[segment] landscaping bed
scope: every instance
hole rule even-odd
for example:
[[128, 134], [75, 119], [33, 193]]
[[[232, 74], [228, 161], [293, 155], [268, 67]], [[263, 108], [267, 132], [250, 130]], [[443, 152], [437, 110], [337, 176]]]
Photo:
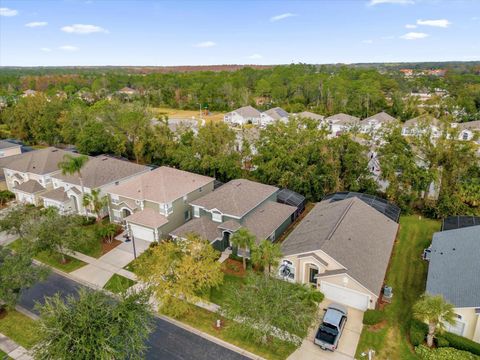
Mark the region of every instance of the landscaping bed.
[[110, 291], [117, 294], [122, 293], [135, 284], [136, 282], [132, 280], [117, 274], [114, 274], [104, 286], [103, 288], [106, 290]]
[[30, 349], [37, 343], [39, 339], [37, 326], [34, 320], [14, 310], [2, 314], [0, 321], [0, 332], [25, 348]]

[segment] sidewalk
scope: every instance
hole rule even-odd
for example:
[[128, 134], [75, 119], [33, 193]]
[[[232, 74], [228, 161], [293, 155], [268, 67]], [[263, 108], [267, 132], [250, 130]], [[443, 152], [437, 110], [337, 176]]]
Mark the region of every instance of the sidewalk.
[[16, 343], [12, 340], [6, 336], [0, 333], [0, 349], [7, 354], [10, 358], [20, 360], [33, 360], [33, 358], [26, 349]]

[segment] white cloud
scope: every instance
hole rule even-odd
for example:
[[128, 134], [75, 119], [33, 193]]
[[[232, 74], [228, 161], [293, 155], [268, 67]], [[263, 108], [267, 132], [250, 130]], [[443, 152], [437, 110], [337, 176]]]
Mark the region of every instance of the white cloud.
[[417, 25], [413, 24], [407, 24], [406, 23], [405, 28], [409, 29], [413, 29], [417, 28]]
[[260, 54], [256, 54], [258, 53], [254, 54], [253, 54], [248, 57], [249, 59], [253, 59], [253, 60], [257, 59], [261, 59], [264, 57]]
[[10, 17], [18, 15], [18, 11], [14, 9], [12, 9], [5, 7], [1, 7], [0, 10], [0, 16], [3, 16]]
[[429, 34], [418, 32], [409, 32], [399, 37], [406, 40], [414, 40], [421, 39], [425, 38], [429, 36]]
[[284, 13], [271, 17], [270, 20], [271, 22], [275, 22], [281, 20], [291, 17], [297, 16], [296, 14], [290, 13]]
[[373, 6], [381, 4], [402, 4], [400, 5], [414, 4], [414, 0], [370, 0], [368, 4], [369, 6]]
[[31, 22], [24, 25], [27, 27], [32, 27], [30, 28], [38, 27], [42, 27], [48, 25], [48, 22]]
[[42, 47], [40, 50], [44, 52], [51, 52], [52, 51], [51, 48], [46, 47]]
[[74, 25], [65, 26], [61, 28], [61, 30], [67, 33], [81, 34], [102, 33], [108, 33], [108, 30], [105, 29], [99, 26], [94, 25], [82, 24], [72, 24]]
[[70, 45], [63, 45], [65, 46], [61, 46], [58, 48], [65, 51], [74, 52], [79, 50], [79, 48], [78, 47]]
[[201, 42], [194, 45], [194, 47], [201, 48], [208, 48], [213, 47], [217, 45], [215, 42], [211, 41], [203, 41], [205, 42]]
[[448, 20], [446, 19], [428, 20], [424, 20], [421, 19], [417, 20], [417, 25], [422, 25], [427, 26], [438, 27], [447, 28], [452, 23]]
[[369, 39], [365, 40], [363, 40], [362, 43], [367, 44], [372, 44], [373, 42], [373, 40]]

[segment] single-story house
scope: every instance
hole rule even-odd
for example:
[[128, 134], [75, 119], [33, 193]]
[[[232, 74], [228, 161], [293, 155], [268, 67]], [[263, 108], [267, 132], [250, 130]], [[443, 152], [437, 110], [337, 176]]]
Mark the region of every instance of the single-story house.
[[261, 112], [249, 105], [250, 106], [245, 106], [228, 113], [224, 115], [224, 120], [227, 124], [232, 125], [242, 126], [248, 124], [252, 124], [259, 125], [261, 122]]
[[289, 281], [312, 285], [325, 294], [326, 298], [361, 310], [374, 309], [382, 290], [386, 273], [398, 228], [398, 223], [356, 196], [338, 201], [325, 200], [316, 204], [282, 244], [283, 257], [278, 273], [279, 277]]
[[367, 133], [371, 131], [375, 131], [381, 128], [382, 126], [399, 122], [398, 120], [387, 113], [383, 111], [364, 119], [360, 123], [360, 127], [362, 132]]
[[426, 292], [433, 295], [442, 295], [446, 301], [454, 305], [455, 319], [455, 325], [445, 324], [448, 331], [480, 343], [480, 268], [479, 264], [480, 244], [480, 225], [479, 225], [434, 233], [429, 256], [429, 265]]
[[324, 119], [328, 125], [328, 129], [333, 136], [337, 136], [346, 131], [348, 131], [356, 126], [359, 126], [360, 119], [354, 116], [342, 113], [341, 113], [330, 116]]
[[261, 117], [260, 124], [263, 128], [264, 127], [277, 121], [286, 122], [287, 122], [290, 114], [283, 109], [279, 107], [275, 107], [261, 113]]
[[437, 119], [427, 114], [426, 115], [422, 115], [412, 119], [405, 121], [402, 126], [402, 135], [406, 136], [417, 135], [428, 132], [431, 132], [431, 137], [436, 138], [440, 137], [442, 130], [442, 123]]

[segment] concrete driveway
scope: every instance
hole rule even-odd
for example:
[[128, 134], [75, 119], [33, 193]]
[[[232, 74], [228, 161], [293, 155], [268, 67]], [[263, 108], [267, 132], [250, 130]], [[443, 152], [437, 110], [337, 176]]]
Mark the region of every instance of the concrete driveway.
[[[320, 323], [320, 319], [316, 323], [302, 343], [302, 344], [287, 360], [308, 360], [312, 359], [339, 360], [349, 360], [354, 359], [356, 350], [360, 337], [363, 326], [363, 311], [348, 307], [348, 319], [341, 337], [338, 348], [335, 352], [325, 351], [313, 343], [313, 341], [317, 328]], [[331, 302], [332, 301], [326, 299], [320, 305], [320, 309], [326, 309]]]

